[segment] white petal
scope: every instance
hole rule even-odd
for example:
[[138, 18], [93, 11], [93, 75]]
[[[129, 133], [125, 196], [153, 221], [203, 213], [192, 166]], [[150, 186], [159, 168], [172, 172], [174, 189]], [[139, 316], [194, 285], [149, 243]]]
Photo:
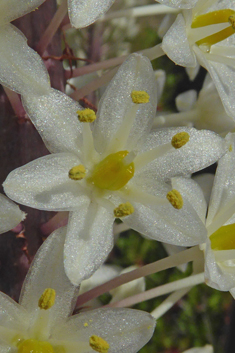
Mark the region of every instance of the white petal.
[[[218, 212], [223, 210], [235, 197], [235, 134], [228, 134], [226, 137], [227, 145], [232, 147], [232, 151], [228, 151], [219, 161], [214, 180], [208, 212], [207, 220], [207, 224], [211, 224], [215, 219]], [[234, 204], [231, 204], [231, 211], [232, 213], [228, 219], [233, 215]]]
[[19, 224], [25, 217], [25, 213], [21, 211], [18, 206], [4, 196], [4, 195], [0, 194], [0, 233], [3, 233], [13, 228]]
[[183, 112], [191, 110], [197, 99], [197, 92], [194, 90], [189, 90], [187, 91], [182, 93], [177, 96], [175, 101], [178, 111], [182, 111]]
[[15, 27], [11, 24], [0, 27], [0, 82], [5, 86], [23, 95], [34, 94], [43, 94], [47, 93], [50, 87], [49, 76], [41, 58], [37, 53], [28, 46], [25, 36]]
[[28, 326], [29, 315], [28, 314], [23, 308], [12, 299], [4, 293], [0, 292], [0, 326], [2, 326], [13, 330], [17, 330], [23, 331], [27, 330]]
[[32, 319], [35, 315], [35, 311], [38, 307], [38, 300], [46, 288], [53, 288], [56, 292], [55, 304], [51, 307], [49, 312], [50, 318], [50, 325], [58, 325], [59, 320], [63, 320], [72, 312], [78, 292], [78, 287], [73, 286], [65, 274], [63, 262], [63, 253], [66, 231], [66, 227], [58, 229], [50, 235], [40, 248], [37, 253], [26, 277], [21, 294], [20, 303], [27, 311], [31, 313]]
[[203, 347], [192, 348], [188, 350], [183, 352], [184, 353], [213, 353], [214, 351], [212, 346], [211, 345], [207, 345]]
[[112, 211], [108, 212], [106, 209], [99, 205], [94, 201], [86, 201], [88, 202], [81, 203], [74, 213], [72, 212], [69, 219], [67, 235], [65, 245], [64, 257], [65, 271], [72, 283], [78, 284], [83, 280], [89, 277], [102, 265], [112, 248], [113, 244], [113, 227], [114, 217]]
[[4, 24], [8, 23], [34, 10], [44, 2], [46, 0], [1, 0], [0, 7], [0, 21], [1, 25]]
[[[152, 239], [175, 245], [186, 246], [196, 245], [205, 241], [207, 232], [204, 225], [193, 206], [188, 199], [188, 192], [187, 188], [182, 186], [183, 183], [178, 181], [177, 185], [177, 189], [182, 195], [184, 203], [182, 209], [176, 209], [168, 202], [164, 205], [157, 202], [148, 205], [145, 201], [145, 196], [143, 192], [143, 199], [140, 198], [139, 202], [132, 201], [131, 193], [128, 193], [129, 199], [135, 210], [133, 214], [122, 219], [124, 223], [146, 236]], [[152, 184], [149, 188], [144, 186], [147, 195], [154, 195], [166, 200], [166, 195], [170, 188], [165, 186], [165, 188], [159, 189], [159, 187], [155, 185], [153, 176]], [[136, 184], [136, 188], [143, 189], [143, 182], [139, 179]]]
[[197, 182], [202, 190], [207, 204], [209, 204], [209, 202], [213, 185], [214, 179], [214, 174], [204, 173], [203, 174], [199, 174], [195, 176], [193, 176], [193, 180]]
[[224, 255], [225, 259], [227, 255], [232, 250], [218, 251], [214, 251], [211, 249], [210, 240], [208, 239], [206, 247], [205, 258], [205, 280], [208, 285], [219, 290], [223, 291], [227, 291], [235, 287], [235, 250], [232, 251], [232, 259], [226, 260], [220, 262], [216, 261], [216, 253], [218, 253], [218, 256]]
[[[235, 103], [234, 99], [235, 93], [235, 88], [233, 84], [235, 78], [235, 74], [234, 67], [231, 67], [222, 62], [218, 62], [210, 60], [210, 54], [206, 55], [195, 45], [194, 50], [197, 56], [202, 66], [203, 66], [208, 70], [217, 89], [222, 102], [227, 113], [231, 118], [235, 119]], [[223, 61], [223, 56], [221, 56], [221, 60]]]
[[82, 142], [81, 128], [81, 124], [78, 119], [76, 112], [81, 109], [81, 106], [76, 102], [60, 91], [53, 89], [51, 89], [46, 95], [36, 96], [30, 94], [23, 98], [23, 104], [26, 111], [35, 126], [40, 134], [49, 151], [52, 153], [61, 152], [74, 152], [75, 154], [79, 154]]
[[110, 344], [109, 353], [124, 353], [122, 352], [134, 353], [138, 352], [140, 348], [146, 344], [152, 336], [155, 326], [155, 321], [151, 315], [143, 311], [128, 309], [110, 309], [99, 309], [84, 313], [79, 314], [71, 317], [64, 326], [63, 326], [54, 334], [52, 338], [63, 339], [63, 338], [74, 341], [89, 341], [89, 339], [92, 335], [96, 335], [106, 340]]
[[198, 0], [155, 0], [158, 2], [167, 6], [173, 7], [181, 9], [189, 9], [194, 7]]
[[98, 0], [68, 0], [68, 8], [71, 25], [77, 28], [82, 28], [87, 26], [93, 23], [94, 22], [109, 9], [115, 0], [102, 0], [96, 1]]
[[167, 32], [163, 38], [162, 45], [163, 50], [166, 54], [175, 64], [188, 67], [196, 67], [197, 63], [196, 57], [191, 48], [188, 41], [186, 30], [186, 26], [184, 18], [182, 14], [179, 14], [173, 24]]
[[175, 149], [156, 159], [141, 169], [139, 173], [146, 174], [154, 174], [155, 176], [165, 180], [178, 175], [185, 175], [185, 176], [202, 169], [212, 164], [218, 160], [225, 151], [225, 144], [223, 139], [212, 131], [206, 130], [201, 130], [199, 131], [193, 128], [183, 127], [177, 128], [167, 128], [159, 130], [150, 134], [146, 140], [142, 150], [140, 153], [153, 149], [155, 147], [171, 142], [172, 137], [177, 133], [184, 131], [189, 133], [190, 137], [189, 142], [179, 149]]
[[[97, 118], [94, 128], [94, 138], [97, 151], [102, 152], [106, 149], [109, 144], [113, 140], [122, 145], [122, 139], [127, 127], [124, 127], [128, 114], [135, 117], [129, 135], [127, 144], [123, 148], [129, 150], [138, 148], [146, 134], [151, 128], [153, 119], [155, 115], [157, 100], [156, 83], [153, 70], [150, 61], [144, 56], [137, 54], [133, 54], [122, 64], [117, 73], [106, 89], [99, 104]], [[132, 101], [131, 94], [132, 90], [145, 91], [150, 95], [150, 102], [136, 106]], [[118, 139], [116, 140], [115, 134], [121, 128]], [[138, 111], [135, 113], [135, 108]], [[133, 110], [133, 116], [131, 113]]]
[[65, 153], [58, 153], [39, 158], [29, 163], [24, 166], [14, 170], [9, 174], [6, 180], [3, 184], [5, 192], [10, 198], [30, 207], [46, 210], [52, 210], [56, 211], [69, 210], [73, 209], [85, 199], [86, 201], [85, 190], [81, 185], [81, 181], [75, 181], [70, 179], [68, 175], [70, 169], [75, 166], [80, 164], [80, 162], [76, 155]]

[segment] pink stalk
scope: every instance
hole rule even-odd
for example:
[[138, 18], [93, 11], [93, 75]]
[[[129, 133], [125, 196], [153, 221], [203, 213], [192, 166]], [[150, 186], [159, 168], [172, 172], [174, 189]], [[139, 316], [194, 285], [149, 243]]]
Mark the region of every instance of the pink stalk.
[[164, 295], [169, 293], [175, 291], [175, 289], [179, 290], [181, 289], [190, 287], [204, 282], [204, 272], [199, 274], [193, 275], [183, 279], [171, 282], [144, 292], [124, 299], [118, 302], [113, 303], [106, 306], [107, 307], [128, 307], [141, 302], [144, 301]]
[[53, 37], [58, 29], [60, 25], [67, 13], [67, 0], [63, 0], [61, 4], [57, 10], [49, 25], [42, 36], [38, 44], [36, 49], [38, 53], [42, 56]]
[[100, 77], [94, 80], [86, 85], [80, 89], [75, 91], [71, 94], [71, 98], [78, 100], [91, 93], [97, 89], [107, 84], [113, 77], [116, 73], [118, 69], [116, 68], [114, 69], [109, 71]]
[[77, 307], [81, 306], [85, 303], [123, 284], [145, 276], [165, 270], [200, 258], [203, 262], [203, 254], [200, 250], [198, 246], [196, 246], [176, 254], [172, 255], [160, 260], [144, 266], [129, 272], [121, 275], [107, 282], [80, 295], [77, 300]]
[[65, 212], [59, 212], [47, 222], [45, 223], [40, 227], [43, 234], [43, 235], [47, 235], [46, 236], [50, 234], [55, 230], [63, 226], [67, 225], [69, 212], [63, 211]]
[[26, 115], [26, 113], [21, 102], [19, 95], [11, 90], [4, 86], [3, 87], [5, 92], [8, 98], [15, 113], [17, 117], [21, 119], [25, 119]]

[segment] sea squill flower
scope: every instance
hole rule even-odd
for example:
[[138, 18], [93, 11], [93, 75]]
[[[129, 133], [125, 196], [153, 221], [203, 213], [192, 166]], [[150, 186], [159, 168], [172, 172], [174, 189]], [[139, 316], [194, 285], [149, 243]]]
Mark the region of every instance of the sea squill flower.
[[53, 233], [44, 243], [37, 253], [26, 277], [18, 304], [5, 294], [0, 292], [0, 308], [1, 313], [0, 330], [0, 344], [2, 352], [34, 353], [83, 352], [116, 353], [120, 352], [135, 353], [151, 338], [155, 325], [155, 320], [151, 315], [142, 311], [129, 309], [100, 309], [71, 316], [75, 305], [79, 287], [74, 287], [65, 275], [63, 264], [63, 250], [66, 231], [63, 227]]
[[19, 207], [6, 197], [4, 195], [0, 194], [0, 234], [10, 230], [11, 229], [17, 226], [25, 217], [25, 213], [20, 210]]
[[[102, 264], [113, 246], [113, 223], [115, 218], [121, 218], [128, 226], [153, 239], [184, 246], [199, 244], [204, 241], [205, 232], [204, 227], [193, 206], [187, 201], [190, 196], [185, 190], [180, 178], [170, 178], [180, 175], [188, 175], [213, 163], [224, 153], [224, 140], [211, 131], [198, 131], [192, 128], [182, 128], [165, 129], [155, 132], [150, 132], [157, 105], [157, 95], [153, 70], [148, 58], [135, 53], [122, 65], [103, 95], [98, 108], [97, 120], [94, 111], [87, 109], [81, 110], [78, 104], [62, 93], [52, 89], [49, 95], [24, 97], [24, 105], [26, 110], [52, 154], [34, 161], [10, 173], [4, 184], [5, 191], [9, 197], [23, 204], [43, 210], [70, 211], [64, 255], [66, 273], [73, 283], [78, 283], [87, 276], [88, 268], [92, 272]], [[181, 219], [184, 226], [175, 226]], [[75, 114], [78, 110], [79, 121]]]
[[[165, 35], [162, 42], [162, 48], [169, 58], [177, 64], [189, 68], [195, 68], [199, 62], [210, 74], [215, 84], [225, 109], [229, 116], [235, 118], [235, 100], [234, 102], [235, 89], [232, 83], [235, 79], [234, 67], [235, 49], [235, 37], [234, 33], [235, 29], [235, 9], [234, 2], [230, 0], [221, 1], [217, 0], [206, 1], [204, 0], [198, 0], [192, 9], [182, 10], [171, 27]], [[166, 0], [161, 2], [167, 4]]]

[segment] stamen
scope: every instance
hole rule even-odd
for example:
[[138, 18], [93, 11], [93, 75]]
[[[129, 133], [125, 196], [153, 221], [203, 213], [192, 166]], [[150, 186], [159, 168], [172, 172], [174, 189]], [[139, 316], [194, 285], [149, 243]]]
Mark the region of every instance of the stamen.
[[177, 209], [181, 209], [183, 206], [183, 199], [180, 193], [180, 192], [175, 189], [173, 189], [167, 193], [166, 197], [173, 207]]
[[134, 212], [134, 208], [130, 202], [126, 202], [126, 203], [121, 204], [116, 208], [114, 210], [114, 216], [117, 218], [124, 217], [129, 215], [133, 213]]
[[229, 37], [233, 34], [234, 34], [234, 28], [231, 26], [228, 27], [218, 32], [204, 38], [196, 42], [197, 45], [200, 46], [204, 45], [210, 48], [212, 45], [216, 44], [221, 41]]
[[144, 91], [132, 91], [131, 96], [133, 103], [140, 104], [147, 103], [149, 102], [149, 98], [150, 98], [148, 93]]
[[44, 309], [45, 310], [49, 309], [53, 306], [55, 302], [55, 298], [56, 294], [55, 290], [51, 288], [46, 288], [48, 289], [45, 289], [38, 302], [38, 305], [40, 309]]
[[80, 121], [81, 122], [86, 122], [91, 123], [96, 119], [96, 115], [94, 111], [91, 109], [87, 108], [85, 109], [80, 111], [79, 109], [77, 112], [78, 118]]
[[83, 165], [79, 165], [74, 167], [69, 170], [69, 178], [73, 180], [83, 180], [81, 179], [85, 178], [86, 172], [86, 170], [84, 166]]
[[107, 353], [109, 348], [109, 345], [105, 340], [98, 336], [94, 335], [92, 335], [89, 340], [89, 343], [92, 349], [100, 353]]
[[178, 133], [172, 137], [171, 143], [174, 148], [177, 149], [181, 148], [183, 146], [189, 141], [190, 135], [186, 132], [183, 131], [183, 132]]

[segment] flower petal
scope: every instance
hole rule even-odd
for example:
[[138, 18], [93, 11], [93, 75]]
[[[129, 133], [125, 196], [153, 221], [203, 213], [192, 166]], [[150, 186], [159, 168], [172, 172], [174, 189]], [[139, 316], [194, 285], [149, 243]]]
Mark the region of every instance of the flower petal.
[[50, 87], [49, 76], [41, 58], [38, 54], [27, 45], [26, 37], [15, 26], [8, 24], [10, 25], [0, 26], [0, 68], [1, 66], [0, 75], [0, 82], [5, 86], [23, 95], [34, 94], [46, 94]]
[[[228, 219], [235, 213], [234, 207], [235, 201], [235, 187], [234, 183], [235, 179], [235, 134], [229, 133], [226, 137], [226, 141], [229, 149], [230, 146], [231, 151], [227, 150], [229, 151], [219, 160], [214, 180], [208, 212], [207, 221], [207, 225], [212, 223], [215, 219], [218, 212], [223, 210], [231, 202], [231, 213], [230, 217], [227, 209]], [[232, 202], [234, 198], [234, 203]]]
[[97, 335], [107, 341], [110, 346], [109, 353], [123, 353], [121, 352], [135, 353], [149, 341], [152, 336], [155, 326], [155, 320], [150, 314], [142, 311], [129, 309], [99, 309], [73, 316], [58, 330], [53, 334], [52, 338], [72, 340], [73, 341], [89, 341], [89, 338], [93, 335]]
[[[142, 144], [142, 140], [149, 131], [152, 125], [152, 121], [155, 116], [157, 101], [156, 82], [151, 64], [149, 59], [139, 54], [134, 54], [129, 56], [127, 60], [122, 64], [117, 73], [108, 86], [99, 104], [97, 119], [94, 126], [94, 135], [95, 145], [98, 152], [104, 152], [110, 143], [114, 141], [119, 144], [118, 149], [125, 149], [130, 150], [138, 148]], [[131, 94], [133, 90], [140, 91], [144, 91], [148, 93], [150, 97], [149, 103], [139, 104], [132, 103]], [[125, 131], [128, 131], [128, 144], [122, 141]], [[126, 122], [128, 125], [127, 116], [131, 125], [126, 128]], [[119, 134], [118, 139], [115, 135], [119, 129]], [[132, 124], [131, 118], [135, 118]]]
[[[124, 223], [146, 236], [152, 239], [175, 245], [184, 246], [190, 246], [205, 242], [207, 232], [205, 227], [197, 212], [200, 207], [201, 211], [198, 213], [202, 215], [204, 208], [199, 201], [201, 194], [194, 193], [189, 198], [189, 190], [200, 191], [200, 187], [192, 186], [187, 186], [191, 181], [181, 178], [174, 178], [172, 181], [172, 188], [176, 188], [181, 193], [184, 203], [182, 209], [175, 209], [170, 203], [160, 204], [156, 201], [148, 204], [148, 195], [161, 197], [164, 200], [166, 200], [166, 195], [170, 188], [162, 185], [161, 190], [154, 182], [154, 176], [151, 184], [150, 180], [152, 179], [145, 180], [145, 185], [143, 189], [141, 180], [135, 180], [135, 185], [138, 190], [144, 190], [143, 197], [137, 202], [134, 191], [128, 190], [128, 194], [129, 200], [134, 207], [134, 213], [122, 219]], [[193, 196], [198, 200], [191, 204]], [[151, 186], [145, 186], [149, 183]], [[132, 193], [134, 198], [132, 201]], [[184, 181], [186, 184], [184, 187]]]
[[109, 9], [114, 2], [116, 0], [98, 0], [100, 1], [94, 0], [68, 0], [68, 10], [71, 23], [71, 25], [77, 28], [82, 28], [87, 26], [93, 23], [94, 22]]
[[10, 200], [4, 196], [5, 195], [0, 194], [0, 233], [3, 233], [17, 226], [25, 217], [25, 213], [20, 210], [19, 207]]
[[77, 284], [89, 277], [102, 265], [112, 248], [113, 244], [113, 227], [114, 217], [112, 213], [93, 201], [87, 201], [80, 204], [76, 211], [71, 213], [69, 220], [67, 234], [65, 243], [64, 258], [65, 270], [67, 275], [73, 284]]
[[53, 288], [56, 292], [55, 304], [50, 309], [50, 325], [57, 325], [60, 320], [63, 320], [72, 312], [78, 292], [78, 287], [73, 286], [65, 274], [63, 263], [63, 252], [66, 233], [66, 227], [62, 227], [53, 232], [47, 239], [40, 248], [37, 253], [26, 277], [21, 294], [20, 303], [27, 311], [31, 313], [32, 319], [35, 315], [35, 312], [38, 308], [38, 300], [46, 288]]
[[163, 50], [166, 54], [175, 64], [188, 67], [196, 67], [197, 63], [196, 57], [189, 44], [186, 31], [186, 26], [184, 18], [182, 14], [179, 14], [173, 24], [167, 32], [163, 38], [162, 45]]
[[156, 0], [157, 2], [162, 4], [168, 6], [181, 9], [189, 9], [194, 7], [198, 0]]
[[71, 180], [68, 175], [70, 169], [75, 166], [80, 164], [80, 162], [76, 155], [65, 153], [58, 153], [39, 158], [23, 166], [12, 171], [8, 176], [6, 180], [3, 184], [5, 192], [11, 199], [16, 200], [20, 203], [37, 209], [58, 211], [74, 209], [83, 199], [87, 199], [84, 187], [83, 189], [79, 181]]
[[81, 131], [81, 124], [78, 120], [76, 112], [81, 109], [80, 105], [66, 95], [59, 91], [54, 89], [51, 89], [46, 95], [36, 96], [30, 94], [23, 98], [23, 104], [26, 111], [42, 138], [48, 149], [51, 153], [64, 152], [74, 152], [75, 154], [79, 154], [82, 140]]
[[1, 25], [4, 24], [8, 23], [34, 10], [44, 2], [46, 0], [29, 0], [31, 1], [25, 0], [19, 0], [21, 1], [15, 0], [1, 0], [0, 7], [0, 21]]
[[142, 173], [142, 175], [153, 174], [158, 178], [166, 180], [175, 176], [182, 175], [186, 176], [204, 168], [216, 162], [225, 151], [225, 144], [223, 139], [214, 132], [207, 130], [201, 130], [199, 131], [193, 128], [183, 127], [177, 128], [166, 128], [150, 133], [142, 149], [139, 154], [152, 149], [163, 144], [170, 143], [172, 138], [175, 134], [183, 131], [187, 132], [190, 136], [189, 142], [181, 148], [172, 150], [143, 167], [138, 173]]

